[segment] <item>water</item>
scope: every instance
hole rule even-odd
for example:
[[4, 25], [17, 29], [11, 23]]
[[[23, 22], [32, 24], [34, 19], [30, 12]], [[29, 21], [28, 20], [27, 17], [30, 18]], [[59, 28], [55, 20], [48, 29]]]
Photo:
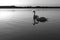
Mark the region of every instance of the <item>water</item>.
[[38, 17], [43, 17], [43, 16], [48, 18], [48, 22], [44, 23], [41, 23], [41, 21], [38, 25], [37, 23], [34, 27], [32, 23], [33, 23], [33, 13], [34, 12], [30, 11], [34, 9], [0, 9], [0, 40], [55, 40], [56, 38], [56, 40], [60, 39], [59, 36], [60, 38], [60, 9], [39, 9], [39, 12], [38, 10], [37, 12], [38, 8], [37, 10], [36, 8], [36, 14], [40, 16]]

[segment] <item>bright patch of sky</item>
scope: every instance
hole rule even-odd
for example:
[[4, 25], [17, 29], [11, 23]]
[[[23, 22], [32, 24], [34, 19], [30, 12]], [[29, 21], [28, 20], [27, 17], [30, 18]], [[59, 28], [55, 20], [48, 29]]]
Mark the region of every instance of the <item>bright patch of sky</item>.
[[0, 0], [0, 4], [1, 6], [10, 5], [23, 6], [38, 6], [36, 5], [41, 6], [60, 6], [60, 0]]

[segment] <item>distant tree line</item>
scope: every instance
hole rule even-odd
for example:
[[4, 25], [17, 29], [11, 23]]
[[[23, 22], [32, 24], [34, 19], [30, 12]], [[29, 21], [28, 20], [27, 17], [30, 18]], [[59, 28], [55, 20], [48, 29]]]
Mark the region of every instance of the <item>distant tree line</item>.
[[56, 7], [58, 6], [53, 7], [51, 6], [33, 6], [35, 7], [31, 6], [0, 6], [0, 8], [60, 8], [60, 6]]

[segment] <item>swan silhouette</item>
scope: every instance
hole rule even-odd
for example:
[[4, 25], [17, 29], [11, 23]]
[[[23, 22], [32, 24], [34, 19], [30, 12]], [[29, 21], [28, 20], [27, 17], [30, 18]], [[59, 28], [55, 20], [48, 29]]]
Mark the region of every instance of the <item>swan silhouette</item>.
[[40, 22], [44, 22], [48, 21], [47, 18], [43, 17], [41, 17], [36, 20]]
[[34, 13], [33, 18], [34, 22], [33, 25], [38, 24], [40, 22], [46, 23], [44, 22], [48, 21], [47, 18], [43, 17], [38, 17], [40, 16], [36, 15], [35, 11], [32, 12]]
[[38, 22], [36, 20], [40, 17], [38, 15], [34, 15], [36, 14], [34, 10], [33, 13], [34, 13], [33, 18], [34, 22], [33, 25], [38, 24]]

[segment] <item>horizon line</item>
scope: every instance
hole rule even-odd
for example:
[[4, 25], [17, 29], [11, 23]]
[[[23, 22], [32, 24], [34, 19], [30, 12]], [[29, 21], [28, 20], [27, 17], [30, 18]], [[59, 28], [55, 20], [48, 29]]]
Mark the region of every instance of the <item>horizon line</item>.
[[2, 8], [21, 8], [19, 9], [24, 8], [60, 8], [60, 6], [0, 6], [0, 10]]

